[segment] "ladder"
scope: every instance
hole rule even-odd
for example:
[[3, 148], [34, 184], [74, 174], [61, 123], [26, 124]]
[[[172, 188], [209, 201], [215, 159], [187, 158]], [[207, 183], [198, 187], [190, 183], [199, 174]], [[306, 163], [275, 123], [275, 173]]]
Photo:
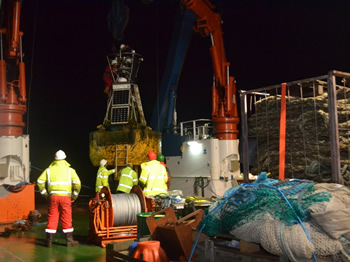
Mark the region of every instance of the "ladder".
[[128, 163], [128, 156], [130, 145], [128, 144], [118, 144], [116, 145], [115, 156], [115, 163], [116, 171], [115, 173], [117, 177], [117, 175], [121, 169], [123, 169]]

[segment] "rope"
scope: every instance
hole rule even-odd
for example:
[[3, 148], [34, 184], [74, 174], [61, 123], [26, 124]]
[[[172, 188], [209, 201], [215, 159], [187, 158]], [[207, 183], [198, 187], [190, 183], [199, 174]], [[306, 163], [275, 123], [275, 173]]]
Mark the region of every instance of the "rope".
[[137, 195], [135, 194], [112, 194], [112, 203], [114, 214], [114, 222], [113, 226], [124, 226], [133, 225], [137, 224], [137, 214], [142, 212], [141, 211], [141, 204], [139, 199]]
[[[205, 227], [208, 219], [211, 215], [217, 213], [228, 200], [245, 187], [265, 187], [274, 190], [276, 190], [286, 202], [290, 208], [293, 212], [297, 220], [303, 229], [305, 233], [308, 240], [312, 243], [312, 241], [308, 232], [300, 218], [293, 207], [290, 203], [289, 201], [281, 190], [275, 187], [265, 184], [252, 183], [250, 184], [241, 184], [237, 189], [237, 190], [231, 192], [227, 197], [223, 199], [223, 201], [212, 210], [204, 217], [201, 229], [200, 230], [195, 243], [193, 244], [190, 257], [189, 258], [188, 262], [190, 262], [195, 251], [201, 233]], [[313, 254], [313, 261], [317, 262], [317, 260], [315, 252]]]

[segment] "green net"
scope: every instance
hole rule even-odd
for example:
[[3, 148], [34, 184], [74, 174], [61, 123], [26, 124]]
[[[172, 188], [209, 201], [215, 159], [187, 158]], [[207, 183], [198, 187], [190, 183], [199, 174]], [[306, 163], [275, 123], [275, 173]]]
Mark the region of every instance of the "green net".
[[319, 202], [327, 202], [331, 199], [331, 194], [324, 192], [315, 193], [315, 187], [313, 181], [301, 180], [294, 180], [281, 183], [277, 180], [269, 179], [263, 181], [250, 184], [245, 184], [232, 188], [225, 193], [224, 198], [217, 201], [210, 207], [209, 212], [205, 219], [202, 222], [202, 226], [205, 222], [204, 232], [211, 237], [220, 234], [227, 234], [232, 230], [245, 224], [254, 221], [261, 220], [264, 216], [268, 214], [275, 219], [281, 220], [287, 225], [292, 225], [304, 221], [310, 220], [310, 206]]

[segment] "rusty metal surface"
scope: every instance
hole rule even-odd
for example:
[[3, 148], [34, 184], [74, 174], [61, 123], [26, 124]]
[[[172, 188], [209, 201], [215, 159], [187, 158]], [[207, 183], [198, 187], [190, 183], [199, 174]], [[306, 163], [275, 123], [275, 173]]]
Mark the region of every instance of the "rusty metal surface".
[[[200, 209], [178, 220], [173, 209], [170, 207], [155, 213], [147, 218], [146, 222], [151, 233], [152, 240], [159, 240], [163, 249], [166, 253], [169, 259], [177, 261], [184, 257], [187, 261], [190, 258], [192, 246], [192, 230], [198, 226], [202, 219], [204, 211]], [[156, 215], [160, 214], [165, 214], [165, 216], [160, 218], [156, 219]]]

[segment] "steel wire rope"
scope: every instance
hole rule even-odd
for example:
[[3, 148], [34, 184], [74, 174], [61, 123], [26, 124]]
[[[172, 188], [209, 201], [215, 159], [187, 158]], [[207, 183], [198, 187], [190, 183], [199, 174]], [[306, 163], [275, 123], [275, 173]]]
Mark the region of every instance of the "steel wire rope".
[[[349, 132], [346, 132], [347, 131], [349, 130], [349, 126], [348, 109], [347, 111], [348, 107], [348, 103], [346, 103], [347, 99], [346, 92], [346, 80], [344, 77], [342, 80], [344, 89], [342, 90], [344, 90], [345, 112], [346, 120], [346, 124], [344, 128], [345, 129], [345, 133], [347, 134], [347, 139], [349, 142]], [[350, 159], [350, 148], [348, 144], [348, 159]], [[338, 121], [338, 126], [339, 124], [339, 119]]]
[[[269, 151], [269, 132], [268, 127], [269, 129], [268, 124], [269, 121], [268, 116], [268, 108], [267, 97], [265, 94], [265, 104], [266, 108], [265, 106], [266, 119], [265, 124], [266, 122], [266, 140], [267, 148], [267, 152], [268, 158], [270, 154]], [[269, 159], [267, 168], [269, 173], [270, 169], [269, 167], [270, 165], [270, 159]], [[264, 93], [267, 93], [267, 91], [266, 89]]]
[[[290, 156], [290, 161], [291, 167], [293, 167], [293, 157], [292, 153], [288, 152], [287, 153], [287, 148], [285, 154], [289, 156]], [[290, 103], [291, 103], [290, 99], [291, 99], [290, 91], [290, 87], [288, 85], [287, 93], [288, 91], [288, 96], [287, 96], [289, 104]], [[294, 177], [294, 172], [293, 168], [291, 168], [291, 172], [292, 173], [291, 175], [293, 179]], [[290, 110], [288, 111], [286, 108], [287, 114], [289, 111], [289, 115], [291, 119], [292, 118]]]
[[131, 194], [122, 193], [120, 194], [111, 194], [113, 208], [114, 220], [113, 226], [124, 226], [135, 225], [137, 222], [137, 214], [142, 212], [141, 211], [141, 204], [139, 198], [136, 194], [131, 193]]
[[[318, 129], [317, 112], [316, 94], [315, 85], [315, 81], [313, 81], [313, 102], [314, 106], [315, 124], [315, 128], [316, 146], [317, 152], [318, 162], [320, 162], [320, 153], [319, 142]], [[318, 167], [318, 174], [320, 177], [320, 164]]]
[[27, 102], [27, 117], [26, 123], [27, 121], [26, 128], [26, 133], [29, 134], [29, 124], [30, 106], [31, 94], [31, 90], [33, 75], [33, 67], [34, 55], [35, 37], [37, 25], [37, 20], [38, 6], [38, 2], [37, 0], [35, 4], [34, 21], [33, 29], [32, 42], [32, 51], [31, 55], [30, 72], [30, 77], [28, 89]]
[[[260, 163], [259, 159], [260, 155], [259, 150], [259, 135], [257, 130], [256, 138], [256, 158], [257, 166], [257, 170], [260, 170]], [[257, 119], [260, 112], [259, 113], [256, 105], [257, 103], [257, 97], [254, 93], [254, 98], [255, 112], [256, 116], [255, 121], [256, 131], [257, 129], [258, 121], [258, 119]], [[259, 101], [261, 100], [260, 98]], [[249, 135], [249, 130], [248, 133]]]
[[[159, 24], [161, 23], [157, 23], [156, 30], [155, 44], [156, 46], [156, 95], [156, 100], [155, 104], [157, 115], [157, 121], [156, 125], [158, 128], [158, 130], [162, 132], [160, 125], [160, 110], [159, 105], [160, 101], [159, 92], [159, 45], [158, 41], [159, 29]], [[159, 18], [159, 11], [157, 6], [156, 9], [156, 18]], [[152, 117], [154, 117], [153, 114]], [[161, 127], [164, 128], [164, 127], [165, 126]]]
[[299, 83], [300, 90], [301, 108], [302, 126], [302, 137], [304, 153], [304, 158], [305, 170], [307, 167], [307, 161], [306, 152], [305, 135], [305, 127], [304, 110], [304, 102], [303, 91], [303, 87], [302, 83]]
[[[200, 229], [196, 240], [192, 247], [191, 254], [187, 262], [191, 262], [194, 252], [199, 240], [201, 233], [205, 227], [206, 225], [206, 221], [210, 214], [215, 213], [221, 209], [224, 204], [240, 190], [245, 186], [250, 187], [265, 187], [270, 189], [275, 190], [279, 193], [293, 212], [299, 223], [304, 231], [309, 242], [312, 243], [312, 241], [308, 232], [306, 228], [298, 215], [282, 191], [276, 187], [275, 187], [268, 185], [256, 183], [252, 183], [248, 184], [241, 184], [236, 190], [232, 192], [217, 206], [206, 215], [203, 220], [204, 222], [201, 228]], [[317, 259], [314, 251], [313, 255], [314, 261], [317, 261]], [[299, 179], [294, 179], [292, 180], [297, 182], [302, 181]]]

